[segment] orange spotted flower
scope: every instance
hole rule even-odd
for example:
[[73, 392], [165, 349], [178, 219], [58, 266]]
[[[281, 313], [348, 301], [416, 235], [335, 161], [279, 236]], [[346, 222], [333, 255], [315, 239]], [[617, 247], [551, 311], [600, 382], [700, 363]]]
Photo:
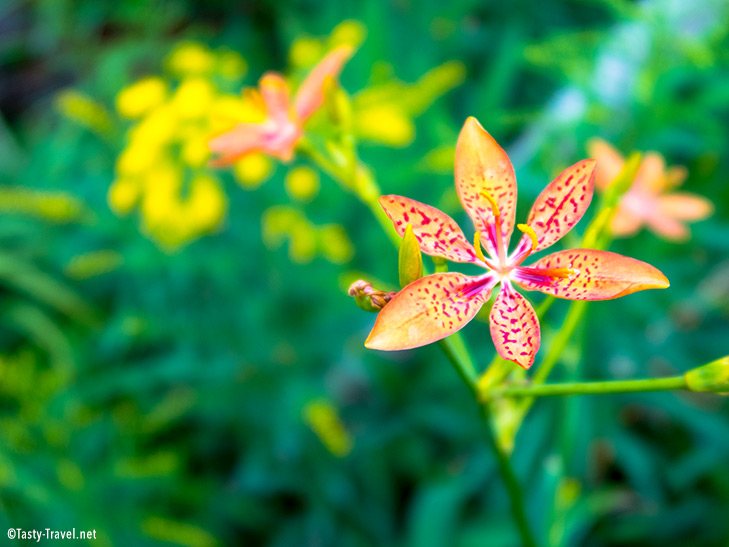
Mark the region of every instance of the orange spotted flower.
[[[673, 241], [681, 241], [689, 238], [689, 230], [684, 223], [704, 219], [710, 215], [713, 209], [711, 202], [704, 198], [690, 193], [669, 191], [682, 184], [687, 174], [685, 168], [677, 166], [666, 168], [663, 156], [654, 152], [649, 152], [644, 156], [631, 187], [622, 198], [612, 222], [611, 230], [615, 236], [622, 237], [633, 235], [644, 225], [660, 236]], [[608, 143], [600, 139], [594, 139], [588, 143], [588, 151], [591, 157], [597, 160], [596, 185], [599, 190], [605, 190], [621, 171], [625, 162], [623, 157]]]
[[461, 131], [456, 148], [455, 183], [460, 201], [475, 226], [474, 246], [470, 244], [453, 219], [439, 210], [411, 199], [394, 195], [382, 196], [380, 203], [401, 237], [410, 224], [422, 252], [455, 262], [470, 263], [487, 270], [483, 274], [474, 276], [451, 272], [426, 276], [407, 285], [382, 309], [365, 344], [369, 349], [400, 350], [422, 346], [442, 339], [465, 326], [489, 299], [493, 288], [500, 283], [500, 289], [490, 314], [490, 331], [496, 349], [501, 356], [527, 369], [532, 365], [540, 344], [540, 326], [533, 307], [514, 287], [538, 291], [562, 298], [576, 300], [605, 300], [652, 288], [665, 288], [670, 284], [662, 273], [649, 264], [611, 252], [585, 249], [563, 250], [548, 255], [527, 266], [521, 265], [529, 256], [550, 246], [563, 237], [583, 216], [593, 196], [595, 160], [583, 160], [566, 169], [542, 191], [533, 205], [526, 224], [516, 225], [523, 235], [512, 252], [507, 252], [514, 226], [517, 190], [514, 169], [506, 153], [474, 118], [469, 118]]
[[287, 162], [292, 159], [295, 146], [303, 134], [303, 128], [308, 119], [319, 109], [324, 101], [325, 88], [328, 81], [337, 77], [347, 60], [351, 57], [353, 50], [350, 46], [340, 46], [332, 51], [312, 70], [301, 84], [292, 100], [288, 84], [282, 75], [274, 72], [268, 72], [261, 77], [257, 96], [265, 111], [265, 119], [259, 123], [241, 123], [229, 131], [218, 136], [210, 141], [210, 150], [219, 155], [212, 163], [218, 166], [229, 165], [248, 153], [261, 152]]

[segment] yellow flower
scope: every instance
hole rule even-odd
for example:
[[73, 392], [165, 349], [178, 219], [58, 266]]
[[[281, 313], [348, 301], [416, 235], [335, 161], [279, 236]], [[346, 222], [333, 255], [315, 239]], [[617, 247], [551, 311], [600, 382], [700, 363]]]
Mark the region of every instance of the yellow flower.
[[384, 103], [382, 104], [372, 104], [358, 111], [355, 117], [355, 131], [363, 139], [395, 147], [404, 147], [411, 143], [415, 135], [415, 128], [411, 119], [398, 105]]
[[153, 109], [136, 125], [130, 131], [130, 141], [144, 147], [157, 146], [161, 146], [169, 143], [175, 138], [179, 128], [178, 117], [176, 112], [168, 102]]
[[324, 47], [320, 40], [307, 36], [296, 38], [289, 49], [289, 61], [294, 67], [301, 68], [307, 68], [313, 66], [325, 53]]
[[140, 194], [140, 188], [136, 179], [123, 177], [115, 180], [109, 189], [108, 195], [107, 199], [110, 207], [117, 215], [125, 215], [129, 213], [139, 200]]
[[181, 148], [181, 158], [183, 162], [192, 167], [201, 167], [205, 165], [210, 155], [207, 143], [206, 135], [196, 134], [198, 135], [193, 135], [184, 141]]
[[185, 42], [178, 45], [166, 59], [166, 67], [169, 72], [179, 77], [184, 77], [194, 75], [203, 75], [212, 72], [215, 66], [216, 59], [214, 55], [207, 46], [196, 42]]
[[348, 262], [352, 257], [354, 253], [354, 247], [342, 226], [333, 224], [324, 226], [319, 229], [319, 236], [321, 252], [326, 259], [333, 263], [340, 264]]
[[172, 99], [171, 103], [172, 107], [182, 119], [190, 119], [201, 118], [206, 115], [214, 98], [214, 90], [211, 83], [207, 80], [200, 78], [191, 78], [185, 80], [177, 89]]
[[305, 202], [311, 201], [318, 193], [320, 184], [318, 172], [309, 167], [303, 166], [293, 168], [289, 171], [285, 179], [285, 187], [289, 196], [294, 199]]
[[124, 117], [132, 119], [137, 118], [147, 113], [164, 102], [167, 92], [167, 85], [160, 77], [149, 77], [138, 81], [123, 89], [117, 94], [116, 101], [116, 106], [118, 113]]
[[259, 153], [247, 155], [236, 161], [233, 167], [233, 174], [240, 185], [247, 189], [253, 189], [259, 186], [270, 177], [274, 167], [272, 162], [266, 155]]
[[243, 57], [237, 52], [230, 50], [225, 50], [219, 53], [218, 52], [217, 65], [217, 72], [224, 77], [230, 80], [236, 80], [242, 78], [245, 74], [247, 70], [247, 64]]
[[210, 175], [206, 174], [199, 174], [191, 181], [190, 194], [187, 204], [189, 211], [189, 222], [194, 225], [200, 232], [207, 231], [217, 228], [220, 225], [225, 214], [226, 204], [225, 196], [217, 180]]
[[225, 94], [216, 97], [211, 106], [208, 115], [208, 123], [212, 134], [225, 132], [240, 123], [260, 123], [264, 121], [266, 116], [265, 108], [262, 106], [261, 102], [250, 96], [240, 96]]
[[141, 212], [147, 228], [153, 231], [157, 227], [164, 224], [176, 212], [180, 212], [176, 209], [177, 201], [182, 184], [183, 175], [179, 167], [171, 164], [163, 164], [149, 171], [145, 177], [145, 191], [143, 196]]
[[294, 262], [301, 264], [305, 264], [311, 262], [317, 254], [317, 234], [313, 226], [307, 222], [301, 222], [289, 235], [289, 258]]
[[124, 149], [117, 159], [116, 168], [117, 174], [121, 176], [132, 176], [139, 175], [152, 167], [159, 158], [161, 153], [160, 148], [150, 143], [138, 142], [132, 142]]
[[360, 46], [366, 37], [366, 27], [360, 22], [353, 20], [345, 20], [336, 26], [331, 33], [328, 42], [328, 48], [334, 48], [343, 45], [347, 45], [357, 49]]

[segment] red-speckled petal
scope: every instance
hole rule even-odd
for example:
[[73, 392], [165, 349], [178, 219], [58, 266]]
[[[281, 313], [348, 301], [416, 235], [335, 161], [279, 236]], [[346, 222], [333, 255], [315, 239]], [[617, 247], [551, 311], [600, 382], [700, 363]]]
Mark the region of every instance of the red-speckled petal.
[[583, 249], [576, 249], [557, 252], [544, 257], [530, 267], [515, 268], [512, 279], [525, 289], [536, 290], [561, 298], [575, 300], [604, 300], [618, 298], [641, 290], [667, 288], [669, 283], [666, 277], [656, 268], [644, 262], [618, 254], [606, 251]]
[[328, 79], [337, 77], [345, 64], [353, 54], [354, 50], [351, 46], [340, 46], [328, 54], [309, 74], [298, 89], [294, 102], [294, 107], [302, 123], [308, 119], [322, 104], [324, 100], [324, 88]]
[[536, 199], [526, 223], [536, 232], [538, 244], [533, 252], [539, 251], [551, 245], [560, 239], [576, 225], [587, 210], [593, 196], [594, 184], [595, 160], [590, 159], [581, 161], [566, 169], [545, 188]]
[[488, 274], [478, 277], [473, 277], [453, 272], [423, 277], [406, 286], [382, 309], [365, 344], [370, 349], [389, 350], [403, 350], [422, 346], [438, 341], [459, 330], [472, 320], [485, 301], [489, 298], [490, 292], [496, 282], [494, 276]]
[[461, 203], [472, 220], [477, 231], [489, 233], [489, 226], [494, 226], [494, 216], [491, 204], [482, 193], [487, 192], [498, 205], [501, 221], [502, 243], [506, 250], [514, 225], [517, 190], [514, 169], [506, 153], [474, 117], [468, 117], [461, 131], [456, 147], [455, 160], [455, 184]]
[[243, 123], [224, 133], [213, 139], [209, 142], [209, 149], [219, 157], [211, 161], [211, 165], [216, 166], [223, 166], [231, 164], [244, 155], [261, 150], [265, 147], [266, 139], [266, 133], [263, 126], [259, 124]]
[[393, 224], [398, 234], [402, 237], [408, 224], [412, 226], [413, 232], [421, 249], [425, 254], [442, 257], [455, 262], [479, 262], [473, 247], [468, 241], [456, 223], [450, 216], [435, 208], [414, 200], [395, 195], [385, 195], [378, 200]]
[[540, 345], [540, 328], [537, 316], [530, 303], [507, 283], [503, 283], [490, 315], [490, 331], [496, 349], [500, 356], [516, 363], [526, 369], [531, 367]]

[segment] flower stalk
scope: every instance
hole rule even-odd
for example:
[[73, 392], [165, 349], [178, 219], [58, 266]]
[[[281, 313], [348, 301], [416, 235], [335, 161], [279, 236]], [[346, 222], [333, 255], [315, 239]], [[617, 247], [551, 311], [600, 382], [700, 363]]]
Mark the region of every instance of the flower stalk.
[[496, 386], [487, 391], [480, 394], [485, 401], [503, 397], [530, 397], [528, 398], [551, 396], [584, 395], [616, 394], [623, 393], [660, 391], [688, 389], [685, 376], [674, 376], [674, 377], [631, 380], [623, 380], [592, 382], [579, 382], [547, 384], [511, 385]]
[[[403, 240], [395, 230], [392, 223], [379, 203], [380, 193], [378, 185], [368, 170], [360, 164], [356, 154], [344, 155], [324, 154], [305, 138], [298, 143], [299, 151], [306, 155], [324, 171], [334, 178], [341, 186], [355, 194], [359, 200], [368, 207], [398, 251]], [[537, 543], [529, 525], [522, 489], [507, 453], [501, 447], [492, 424], [491, 411], [488, 405], [479, 403], [486, 439], [495, 455], [499, 472], [508, 494], [513, 518], [523, 545], [529, 547], [536, 547]], [[461, 379], [478, 400], [478, 374], [473, 358], [460, 333], [455, 333], [439, 342], [439, 346]], [[423, 265], [421, 274], [426, 276], [429, 272], [427, 266]], [[364, 185], [357, 179], [361, 176], [366, 176]], [[347, 156], [355, 165], [346, 165]]]

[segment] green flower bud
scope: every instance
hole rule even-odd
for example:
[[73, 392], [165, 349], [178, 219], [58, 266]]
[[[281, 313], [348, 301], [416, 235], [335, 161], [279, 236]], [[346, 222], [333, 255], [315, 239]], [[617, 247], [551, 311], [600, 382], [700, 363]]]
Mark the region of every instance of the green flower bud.
[[688, 389], [698, 392], [706, 392], [729, 393], [729, 355], [688, 371], [684, 376]]
[[408, 224], [404, 233], [403, 237], [399, 250], [399, 259], [398, 263], [399, 269], [399, 278], [400, 286], [403, 287], [423, 276], [423, 264], [421, 251], [417, 239], [414, 234], [411, 224]]

